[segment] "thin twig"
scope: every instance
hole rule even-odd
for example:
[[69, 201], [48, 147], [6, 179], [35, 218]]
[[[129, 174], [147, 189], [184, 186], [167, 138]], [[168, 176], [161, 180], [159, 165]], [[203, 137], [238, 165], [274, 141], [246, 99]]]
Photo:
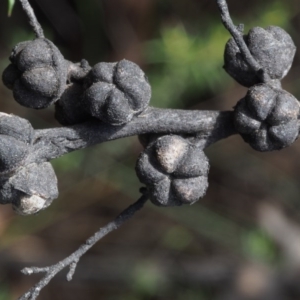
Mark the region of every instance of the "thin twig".
[[58, 273], [65, 268], [69, 266], [70, 270], [67, 275], [67, 279], [68, 281], [72, 280], [73, 275], [75, 271], [77, 264], [82, 256], [91, 248], [101, 239], [105, 236], [112, 231], [117, 229], [124, 223], [128, 220], [138, 211], [142, 208], [148, 199], [147, 193], [142, 189], [143, 194], [140, 199], [126, 209], [113, 221], [109, 223], [104, 227], [101, 228], [74, 252], [71, 255], [54, 265], [42, 268], [34, 267], [25, 268], [21, 272], [26, 275], [30, 275], [38, 273], [46, 273], [44, 277], [34, 286], [19, 298], [19, 300], [34, 300], [37, 298], [41, 291], [52, 279]]
[[131, 136], [146, 134], [168, 134], [197, 135], [197, 137], [208, 141], [203, 143], [206, 147], [219, 140], [230, 136], [237, 133], [234, 127], [233, 116], [233, 112], [227, 111], [199, 111], [168, 109], [163, 109], [150, 107], [145, 111], [126, 125], [118, 126], [114, 126], [103, 122], [93, 121], [67, 127], [38, 130], [35, 131], [34, 145], [31, 152], [27, 158], [26, 163], [49, 161], [70, 152], [92, 146], [101, 143]]
[[27, 15], [28, 19], [29, 17], [29, 22], [37, 38], [44, 38], [44, 33], [42, 28], [36, 17], [34, 12], [28, 0], [19, 0], [21, 4], [23, 9]]
[[226, 0], [216, 0], [220, 11], [221, 15], [222, 22], [227, 30], [229, 31], [236, 43], [239, 48], [242, 55], [244, 59], [247, 63], [257, 74], [261, 79], [264, 82], [270, 81], [270, 77], [269, 76], [263, 69], [260, 65], [254, 58], [248, 48], [246, 43], [245, 42], [243, 37], [243, 33], [239, 30], [239, 25], [238, 27], [234, 25], [229, 13], [228, 4], [227, 6]]

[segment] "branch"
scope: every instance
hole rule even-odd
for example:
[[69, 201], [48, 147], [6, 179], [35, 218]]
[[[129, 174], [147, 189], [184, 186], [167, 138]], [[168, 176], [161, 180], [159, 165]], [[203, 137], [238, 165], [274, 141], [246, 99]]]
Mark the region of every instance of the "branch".
[[244, 40], [243, 35], [243, 34], [239, 29], [238, 27], [234, 25], [229, 13], [228, 4], [227, 6], [226, 0], [216, 0], [219, 10], [220, 10], [222, 22], [227, 30], [229, 31], [239, 48], [244, 59], [247, 63], [257, 74], [261, 79], [264, 82], [270, 81], [270, 77], [269, 76], [263, 69], [260, 65], [254, 58], [249, 50], [247, 45]]
[[19, 0], [21, 4], [23, 9], [27, 15], [30, 24], [37, 38], [44, 38], [44, 35], [43, 30], [37, 19], [31, 6], [28, 1], [29, 0]]
[[109, 223], [104, 227], [103, 227], [92, 236], [74, 252], [71, 255], [54, 265], [47, 267], [40, 268], [36, 267], [25, 268], [21, 272], [26, 275], [30, 275], [38, 273], [46, 273], [44, 277], [33, 287], [19, 298], [19, 300], [33, 300], [37, 298], [43, 288], [61, 271], [65, 268], [69, 266], [70, 269], [67, 275], [67, 279], [68, 281], [72, 280], [77, 265], [81, 257], [101, 239], [109, 233], [117, 229], [134, 215], [138, 211], [142, 208], [148, 199], [148, 196], [144, 190], [141, 190], [143, 194], [138, 201], [133, 204], [126, 209], [113, 221]]
[[36, 130], [35, 140], [31, 153], [28, 157], [26, 163], [48, 161], [70, 152], [104, 142], [136, 135], [162, 133], [170, 134], [195, 135], [201, 142], [203, 148], [207, 147], [213, 143], [236, 133], [233, 122], [233, 112], [226, 111], [222, 112], [218, 111], [191, 111], [167, 109], [162, 109], [149, 107], [146, 111], [127, 124], [122, 126], [114, 126], [98, 121], [92, 121], [73, 126], [40, 130]]

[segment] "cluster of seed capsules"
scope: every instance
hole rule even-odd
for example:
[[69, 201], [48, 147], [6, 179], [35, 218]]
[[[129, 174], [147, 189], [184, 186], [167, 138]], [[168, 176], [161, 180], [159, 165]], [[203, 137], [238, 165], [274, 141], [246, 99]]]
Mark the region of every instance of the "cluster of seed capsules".
[[[54, 103], [56, 119], [63, 125], [70, 125], [77, 124], [94, 119], [116, 126], [121, 126], [129, 122], [147, 108], [151, 97], [151, 88], [142, 70], [135, 63], [125, 60], [115, 63], [100, 63], [91, 68], [85, 60], [75, 64], [65, 60], [61, 53], [52, 42], [44, 38], [38, 38], [32, 41], [21, 42], [13, 49], [10, 58], [11, 63], [4, 71], [2, 77], [3, 82], [8, 88], [12, 89], [14, 98], [18, 103], [26, 107], [36, 109], [45, 109]], [[27, 120], [12, 115], [0, 114], [0, 204], [6, 204], [11, 203], [15, 211], [20, 214], [27, 215], [34, 214], [50, 205], [53, 199], [58, 197], [57, 179], [50, 163], [33, 163], [32, 153], [34, 136], [34, 131], [30, 124]]]
[[[258, 27], [251, 29], [244, 39], [253, 57], [261, 67], [260, 72], [256, 72], [244, 61], [242, 53], [233, 39], [229, 40], [225, 48], [225, 52], [224, 56], [225, 62], [224, 68], [234, 79], [244, 86], [249, 88], [246, 96], [238, 102], [234, 110], [234, 120], [236, 129], [241, 135], [245, 142], [249, 143], [252, 148], [259, 151], [268, 151], [279, 150], [290, 145], [297, 139], [299, 131], [299, 126], [298, 121], [300, 109], [298, 100], [292, 95], [281, 88], [281, 80], [288, 72], [292, 64], [296, 49], [292, 39], [281, 27], [270, 26], [265, 29]], [[267, 80], [263, 83], [260, 75], [266, 75]]]
[[55, 103], [57, 120], [63, 125], [74, 125], [94, 118], [113, 125], [122, 125], [128, 123], [134, 116], [139, 114], [148, 106], [151, 96], [151, 88], [142, 70], [135, 64], [127, 60], [123, 60], [117, 63], [100, 63], [91, 68], [86, 61], [76, 64], [67, 61], [52, 42], [44, 38], [39, 38], [32, 41], [19, 43], [13, 50], [10, 57], [11, 64], [4, 70], [2, 78], [5, 85], [13, 91], [13, 96], [18, 103], [28, 108], [43, 109]]
[[[2, 78], [5, 85], [12, 90], [15, 100], [27, 108], [41, 109], [55, 104], [55, 117], [63, 125], [74, 125], [94, 119], [116, 126], [123, 126], [148, 108], [151, 96], [151, 88], [143, 71], [135, 64], [126, 60], [114, 63], [99, 63], [92, 67], [84, 60], [78, 64], [67, 61], [53, 43], [43, 37], [31, 41], [19, 43], [13, 50], [10, 58], [11, 64], [4, 70]], [[250, 51], [270, 80], [261, 84], [261, 77], [248, 66], [233, 39], [229, 40], [225, 49], [225, 70], [242, 85], [250, 87], [246, 97], [240, 100], [235, 108], [234, 115], [236, 129], [253, 148], [260, 151], [278, 150], [291, 144], [298, 136], [299, 103], [292, 95], [281, 89], [280, 81], [290, 69], [295, 52], [295, 46], [289, 35], [283, 30], [277, 27], [270, 27], [263, 29], [258, 27], [253, 29], [244, 37]], [[205, 195], [208, 185], [208, 177], [209, 164], [202, 148], [187, 138], [176, 135], [154, 136], [156, 135], [140, 137], [145, 147], [137, 162], [136, 171], [140, 181], [146, 185], [150, 199], [154, 204], [162, 206], [178, 206], [184, 204], [192, 204]], [[0, 204], [12, 203], [16, 211], [22, 214], [31, 214], [47, 207], [58, 195], [56, 178], [51, 165], [47, 162], [39, 164], [25, 162], [31, 149], [34, 132], [30, 124], [22, 118], [1, 114], [0, 119]]]
[[[135, 64], [126, 60], [114, 63], [99, 63], [92, 67], [85, 61], [76, 64], [67, 61], [53, 43], [44, 38], [39, 38], [32, 41], [22, 42], [14, 48], [10, 57], [11, 64], [4, 70], [2, 78], [5, 85], [12, 90], [15, 100], [20, 104], [29, 108], [42, 109], [55, 104], [55, 117], [63, 125], [72, 125], [95, 119], [113, 126], [123, 126], [141, 113], [148, 107], [151, 96], [151, 88], [143, 71]], [[182, 137], [173, 135], [159, 137], [146, 144], [146, 148], [138, 160], [136, 169], [141, 182], [147, 186], [151, 200], [154, 204], [166, 206], [179, 205], [185, 203], [193, 203], [205, 194], [208, 185], [207, 176], [209, 165], [206, 157], [201, 149]], [[2, 197], [1, 203], [16, 202], [12, 197], [8, 198]], [[17, 166], [24, 165], [23, 161], [19, 160]], [[36, 212], [37, 209], [30, 212]]]
[[[251, 29], [244, 39], [253, 57], [262, 68], [259, 72], [253, 70], [244, 59], [240, 50], [233, 38], [228, 41], [225, 48], [224, 58], [225, 62], [224, 68], [231, 76], [241, 84], [249, 88], [247, 95], [239, 101], [234, 109], [234, 120], [235, 128], [252, 148], [259, 151], [266, 151], [279, 150], [290, 145], [297, 139], [299, 131], [298, 121], [300, 109], [298, 100], [292, 95], [282, 89], [280, 81], [290, 69], [295, 54], [296, 48], [291, 38], [282, 28], [270, 26], [265, 29], [258, 27]], [[178, 136], [164, 136], [150, 143], [140, 157], [137, 164], [137, 174], [141, 181], [148, 186], [152, 202], [162, 206], [174, 206], [193, 203], [205, 195], [208, 185], [207, 177], [209, 166], [208, 161], [201, 148]], [[267, 82], [262, 82], [262, 78], [267, 78]]]
[[58, 197], [57, 180], [54, 170], [49, 162], [32, 162], [30, 155], [32, 151], [34, 136], [34, 130], [28, 121], [17, 116], [0, 113], [0, 204], [6, 204], [11, 203], [13, 208], [18, 214], [27, 215], [34, 214], [50, 205], [54, 199]]

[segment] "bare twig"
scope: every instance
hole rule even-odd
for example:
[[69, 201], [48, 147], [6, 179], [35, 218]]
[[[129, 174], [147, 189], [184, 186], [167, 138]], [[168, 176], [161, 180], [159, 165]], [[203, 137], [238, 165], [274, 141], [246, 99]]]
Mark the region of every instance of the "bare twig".
[[138, 201], [133, 204], [126, 209], [113, 221], [109, 223], [104, 227], [103, 227], [92, 236], [74, 252], [69, 256], [56, 264], [51, 266], [42, 268], [34, 267], [25, 268], [21, 272], [26, 275], [30, 275], [38, 273], [46, 273], [44, 277], [33, 287], [20, 297], [19, 300], [34, 300], [37, 298], [41, 291], [60, 271], [69, 266], [70, 270], [67, 275], [67, 280], [70, 281], [74, 275], [77, 264], [82, 256], [91, 248], [101, 239], [105, 236], [112, 231], [117, 229], [124, 223], [128, 220], [138, 211], [142, 208], [148, 199], [147, 193], [142, 189], [143, 194]]
[[43, 30], [37, 19], [31, 6], [28, 0], [19, 0], [21, 4], [23, 9], [27, 15], [28, 19], [29, 17], [29, 22], [37, 38], [44, 38], [44, 35]]
[[227, 30], [229, 31], [236, 43], [240, 50], [243, 57], [247, 63], [256, 73], [261, 79], [263, 82], [270, 81], [270, 77], [269, 76], [263, 69], [260, 65], [254, 58], [248, 48], [246, 43], [245, 42], [243, 37], [243, 33], [239, 30], [239, 25], [238, 27], [234, 25], [229, 13], [228, 4], [227, 6], [226, 0], [216, 0], [220, 11], [221, 15], [222, 22]]
[[114, 126], [98, 121], [87, 122], [73, 126], [49, 129], [36, 130], [35, 140], [31, 153], [28, 157], [26, 163], [48, 161], [73, 151], [104, 142], [131, 136], [145, 134], [153, 134], [157, 133], [191, 135], [197, 136], [197, 138], [203, 140], [202, 145], [206, 147], [213, 143], [236, 133], [233, 122], [233, 112], [226, 111], [222, 112], [218, 111], [193, 111], [170, 109], [162, 109], [149, 107], [146, 111], [127, 124], [122, 126]]

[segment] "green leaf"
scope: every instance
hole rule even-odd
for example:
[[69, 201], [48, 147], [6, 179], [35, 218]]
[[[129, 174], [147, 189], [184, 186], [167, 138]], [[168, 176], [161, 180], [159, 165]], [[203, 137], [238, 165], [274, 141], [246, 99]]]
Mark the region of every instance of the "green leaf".
[[13, 8], [15, 3], [15, 0], [8, 0], [8, 16], [10, 17], [12, 13]]

